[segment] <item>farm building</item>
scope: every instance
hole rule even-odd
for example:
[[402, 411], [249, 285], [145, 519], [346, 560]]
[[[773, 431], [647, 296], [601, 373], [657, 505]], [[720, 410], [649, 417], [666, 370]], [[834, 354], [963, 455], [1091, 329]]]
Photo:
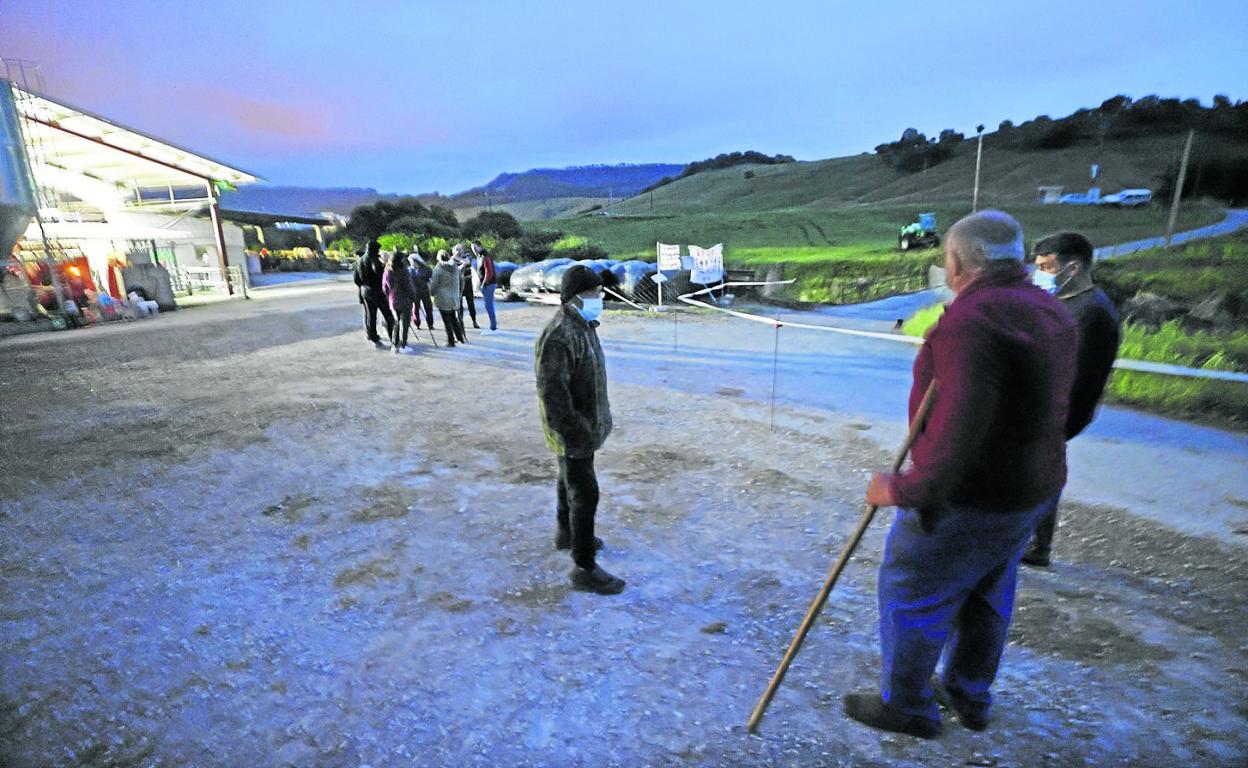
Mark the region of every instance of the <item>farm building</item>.
[[[246, 289], [248, 280], [243, 230], [221, 216], [220, 192], [259, 180], [255, 175], [38, 93], [42, 89], [32, 86], [21, 63], [6, 62], [0, 84], [0, 148], [5, 166], [0, 171], [0, 255], [7, 259], [4, 296], [10, 307], [22, 304], [13, 294], [24, 280], [34, 302], [53, 311], [77, 288], [125, 296], [127, 278], [145, 283], [147, 293], [159, 292], [172, 302], [172, 291], [207, 287], [231, 293]], [[151, 285], [163, 273], [162, 286]]]

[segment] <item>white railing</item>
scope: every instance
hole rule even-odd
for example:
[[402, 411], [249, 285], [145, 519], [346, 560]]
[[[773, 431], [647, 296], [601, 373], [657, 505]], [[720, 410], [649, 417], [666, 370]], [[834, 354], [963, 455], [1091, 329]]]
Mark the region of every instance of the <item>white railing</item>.
[[[225, 293], [226, 287], [220, 268], [211, 266], [206, 267], [186, 266], [179, 265], [175, 273], [171, 273], [172, 280], [175, 290], [192, 293], [209, 290]], [[245, 277], [240, 267], [232, 264], [228, 269], [228, 276], [231, 284], [237, 293], [245, 287], [244, 282]]]

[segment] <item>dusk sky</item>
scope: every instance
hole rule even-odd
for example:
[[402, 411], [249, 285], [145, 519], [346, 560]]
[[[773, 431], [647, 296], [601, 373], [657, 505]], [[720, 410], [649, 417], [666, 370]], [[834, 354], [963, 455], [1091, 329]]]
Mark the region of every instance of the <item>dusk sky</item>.
[[454, 192], [486, 182], [499, 172], [597, 163], [686, 162], [728, 151], [751, 149], [817, 159], [868, 151], [913, 126], [931, 135], [948, 126], [972, 135], [976, 124], [1062, 115], [1118, 94], [1248, 99], [1248, 2], [1145, 2], [1049, 0], [1045, 2], [729, 2], [585, 2], [367, 2], [220, 0], [204, 3], [126, 0], [0, 0], [0, 56], [40, 63], [49, 95], [258, 174], [273, 184], [374, 187], [384, 192]]

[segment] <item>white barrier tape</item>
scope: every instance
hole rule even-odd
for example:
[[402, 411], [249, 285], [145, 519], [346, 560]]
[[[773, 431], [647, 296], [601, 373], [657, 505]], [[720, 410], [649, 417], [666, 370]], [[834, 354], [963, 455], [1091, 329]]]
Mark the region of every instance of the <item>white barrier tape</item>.
[[603, 291], [608, 294], [629, 305], [639, 310], [645, 311], [649, 311], [649, 308], [632, 301], [628, 299], [616, 292], [604, 286]]
[[558, 294], [552, 294], [532, 292], [516, 292], [524, 300], [550, 306], [557, 306], [561, 303]]
[[[743, 319], [781, 327], [792, 327], [907, 343], [917, 346], [922, 345], [924, 339], [906, 335], [863, 331], [813, 324], [788, 322], [714, 306], [691, 298], [713, 290], [709, 288], [679, 296], [678, 299], [688, 304], [705, 307]], [[1112, 366], [1117, 369], [1193, 378], [1248, 383], [1248, 373], [1194, 368], [1169, 364], [1118, 358]], [[730, 285], [765, 285], [777, 283], [726, 283], [715, 289]]]
[[[539, 293], [533, 292], [518, 292], [518, 295], [528, 301], [550, 306], [556, 306], [562, 303], [556, 294]], [[604, 287], [604, 292], [633, 307], [639, 310], [645, 311], [649, 311], [649, 308], [631, 301], [619, 294], [611, 290]]]
[[1155, 362], [1124, 359], [1117, 359], [1112, 366], [1118, 369], [1184, 377], [1248, 383], [1248, 373], [1207, 369], [1200, 369]]
[[770, 282], [733, 282], [678, 296], [678, 299], [688, 304], [707, 308], [746, 320], [763, 323], [778, 327], [791, 327], [837, 333], [847, 335], [906, 343], [913, 345], [922, 345], [923, 339], [910, 336], [848, 329], [832, 326], [785, 321], [723, 308], [692, 299], [692, 297], [700, 295], [728, 286], [748, 286], [790, 284], [795, 280]]

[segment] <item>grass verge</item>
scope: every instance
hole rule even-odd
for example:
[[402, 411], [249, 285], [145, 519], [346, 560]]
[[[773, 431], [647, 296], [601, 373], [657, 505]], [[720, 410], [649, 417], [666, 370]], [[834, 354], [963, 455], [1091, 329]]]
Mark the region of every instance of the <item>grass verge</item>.
[[[1248, 429], [1248, 385], [1236, 382], [1198, 379], [1134, 371], [1114, 370], [1106, 387], [1105, 402], [1129, 406], [1150, 412], [1242, 431]], [[1204, 369], [1248, 372], [1248, 330], [1240, 329], [1225, 334], [1205, 331], [1189, 332], [1176, 319], [1155, 330], [1136, 324], [1125, 324], [1118, 357]], [[907, 320], [902, 329], [905, 334], [922, 337], [939, 318], [945, 308], [939, 305], [922, 310]]]
[[1235, 298], [1240, 305], [1248, 294], [1248, 231], [1200, 241], [1169, 250], [1158, 248], [1098, 263], [1095, 271], [1097, 282], [1118, 304], [1132, 297], [1139, 291], [1150, 291], [1190, 306], [1214, 294], [1223, 293]]

